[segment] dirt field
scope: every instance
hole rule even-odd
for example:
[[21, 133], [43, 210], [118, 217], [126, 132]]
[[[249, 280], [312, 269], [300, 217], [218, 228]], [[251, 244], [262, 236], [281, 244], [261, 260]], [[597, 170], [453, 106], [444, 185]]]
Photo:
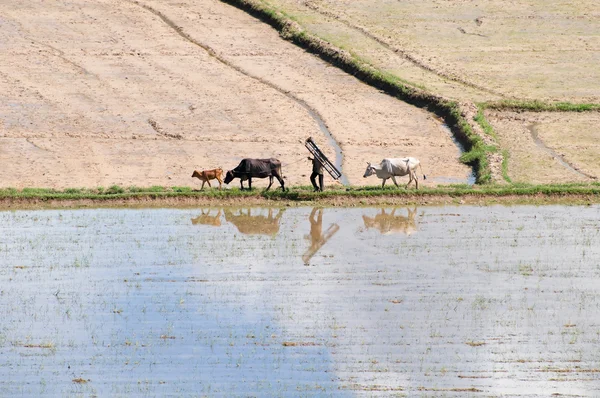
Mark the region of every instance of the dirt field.
[[510, 152], [509, 168], [508, 173], [515, 182], [528, 182], [539, 183], [589, 181], [592, 176], [600, 176], [600, 148], [599, 137], [600, 113], [574, 113], [567, 116], [563, 113], [541, 113], [523, 112], [525, 113], [489, 111], [485, 115], [494, 126], [500, 140], [500, 144]]
[[[480, 102], [510, 99], [600, 103], [600, 70], [597, 66], [600, 43], [597, 26], [600, 18], [595, 2], [591, 0], [580, 2], [512, 1], [491, 0], [483, 1], [461, 1], [429, 0], [390, 1], [268, 0], [276, 7], [284, 10], [314, 34], [340, 47], [352, 49], [353, 53], [379, 68], [405, 79], [408, 84], [463, 102]], [[568, 165], [573, 165], [585, 173], [574, 178], [589, 180], [599, 176], [600, 163], [594, 143], [600, 140], [597, 123], [581, 123], [581, 119], [597, 120], [597, 113], [587, 117], [576, 113], [546, 114], [536, 117], [535, 128], [540, 132], [535, 140], [529, 130], [531, 121], [515, 119], [511, 113], [503, 114], [497, 112], [491, 123], [501, 136], [498, 144], [509, 151], [509, 177], [516, 181], [533, 182], [559, 182], [572, 180], [573, 172]], [[549, 158], [545, 150], [539, 151], [538, 146], [552, 148], [556, 152]]]
[[[479, 98], [493, 99], [499, 97], [530, 99], [552, 99], [577, 102], [600, 102], [598, 56], [600, 37], [597, 29], [600, 15], [595, 0], [569, 2], [536, 0], [532, 1], [513, 0], [508, 2], [500, 0], [471, 1], [427, 0], [388, 1], [384, 0], [307, 0], [269, 0], [268, 2], [290, 11], [303, 20], [310, 30], [349, 45], [358, 49], [371, 48], [369, 59], [386, 69], [393, 68], [399, 63], [409, 63], [422, 69], [421, 76], [398, 67], [399, 74], [408, 80], [425, 86], [440, 94], [465, 100], [477, 100], [473, 91], [457, 90], [455, 86], [471, 85], [473, 89], [479, 89]], [[442, 84], [434, 76], [455, 79], [454, 83]], [[373, 45], [373, 39], [380, 41], [394, 51]], [[397, 57], [394, 62], [386, 62], [386, 57]]]
[[311, 135], [333, 160], [337, 152], [318, 123], [324, 125], [343, 150], [342, 169], [351, 184], [378, 183], [362, 178], [366, 161], [377, 161], [386, 156], [415, 156], [421, 159], [429, 178], [424, 184], [452, 181], [465, 182], [471, 170], [458, 162], [459, 153], [447, 130], [428, 113], [387, 96], [281, 39], [273, 29], [229, 5], [214, 0], [186, 1], [175, 3], [104, 0], [91, 3], [82, 0], [46, 2], [4, 1], [0, 25], [0, 45], [4, 55], [0, 60], [0, 187], [80, 187], [120, 185], [161, 185], [174, 186], [199, 184], [190, 177], [194, 168], [234, 167], [242, 157], [277, 157], [283, 161], [288, 184], [308, 184], [309, 164], [303, 142]]

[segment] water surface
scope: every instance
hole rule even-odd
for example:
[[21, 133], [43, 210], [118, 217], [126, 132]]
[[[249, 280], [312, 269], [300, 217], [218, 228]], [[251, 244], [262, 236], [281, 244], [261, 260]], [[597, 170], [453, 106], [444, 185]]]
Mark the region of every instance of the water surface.
[[600, 395], [600, 290], [600, 206], [560, 206], [462, 207], [308, 208], [242, 208], [20, 211], [0, 212], [0, 396], [78, 395], [119, 396], [193, 395], [220, 396], [465, 396], [548, 396], [555, 394], [590, 396]]

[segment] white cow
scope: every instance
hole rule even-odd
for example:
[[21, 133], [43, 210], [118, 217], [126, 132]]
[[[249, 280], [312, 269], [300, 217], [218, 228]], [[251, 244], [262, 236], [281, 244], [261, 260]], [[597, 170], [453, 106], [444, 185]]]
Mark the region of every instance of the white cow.
[[[391, 178], [396, 186], [398, 186], [395, 177], [409, 175], [409, 181], [405, 188], [414, 180], [416, 185], [416, 189], [418, 189], [418, 181], [416, 171], [416, 167], [421, 167], [421, 171], [422, 173], [422, 168], [418, 159], [411, 157], [404, 158], [384, 158], [381, 162], [379, 167], [375, 166], [368, 162], [367, 161], [368, 166], [363, 177], [365, 178], [374, 174], [379, 178], [383, 180], [382, 187], [383, 188], [387, 179]], [[425, 174], [422, 179], [426, 179]]]

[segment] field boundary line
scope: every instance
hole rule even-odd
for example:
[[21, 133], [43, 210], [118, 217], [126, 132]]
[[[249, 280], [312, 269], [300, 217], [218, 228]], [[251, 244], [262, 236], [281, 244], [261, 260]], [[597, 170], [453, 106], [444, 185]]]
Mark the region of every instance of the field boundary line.
[[383, 188], [378, 186], [356, 187], [347, 187], [316, 192], [309, 186], [294, 186], [288, 191], [257, 189], [243, 191], [236, 188], [221, 190], [216, 188], [199, 190], [188, 187], [122, 187], [114, 185], [108, 188], [69, 188], [62, 190], [43, 188], [0, 188], [0, 210], [17, 208], [21, 209], [28, 208], [133, 207], [191, 206], [203, 205], [222, 206], [253, 203], [257, 205], [274, 206], [307, 205], [317, 203], [328, 206], [365, 206], [378, 204], [401, 205], [472, 204], [483, 205], [503, 203], [512, 204], [555, 204], [559, 203], [582, 204], [600, 203], [600, 182], [546, 185], [531, 185], [523, 184], [499, 185], [489, 184], [484, 186], [472, 187], [462, 184], [416, 190], [411, 189]]

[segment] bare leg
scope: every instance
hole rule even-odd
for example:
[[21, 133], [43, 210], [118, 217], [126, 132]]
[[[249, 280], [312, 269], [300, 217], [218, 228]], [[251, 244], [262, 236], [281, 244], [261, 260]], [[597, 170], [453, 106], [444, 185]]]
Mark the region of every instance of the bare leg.
[[315, 192], [319, 190], [319, 188], [316, 182], [316, 178], [318, 174], [317, 173], [313, 171], [310, 177], [310, 180], [313, 186]]

